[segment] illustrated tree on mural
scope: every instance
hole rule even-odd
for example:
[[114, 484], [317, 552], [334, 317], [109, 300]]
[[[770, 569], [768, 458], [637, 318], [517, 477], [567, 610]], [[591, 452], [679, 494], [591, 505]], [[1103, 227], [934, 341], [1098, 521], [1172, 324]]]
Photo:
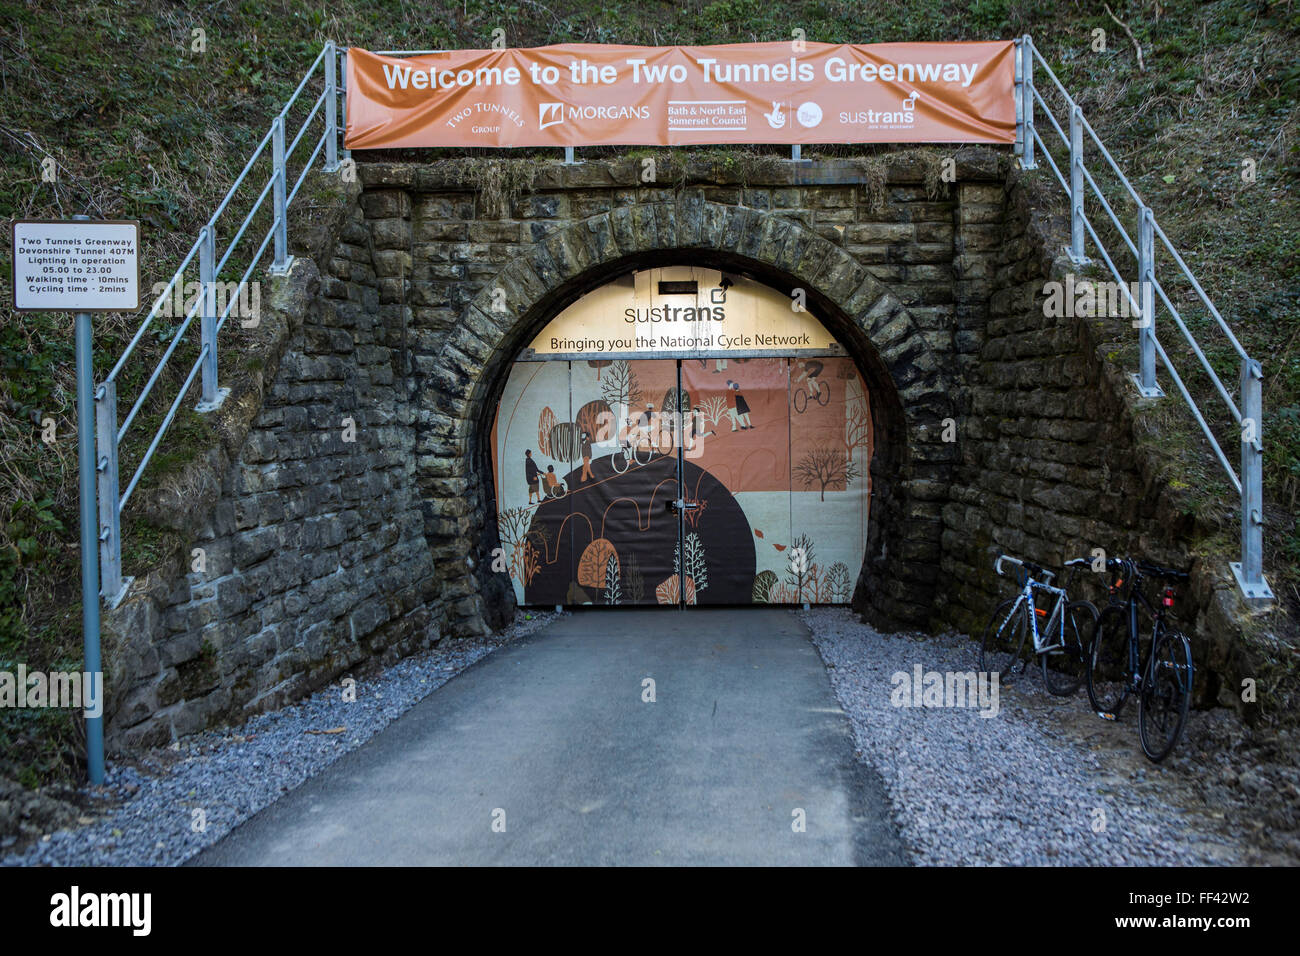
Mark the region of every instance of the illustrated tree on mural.
[[[816, 600], [817, 568], [814, 558], [814, 545], [812, 540], [807, 534], [800, 534], [795, 538], [789, 551], [787, 560], [786, 583], [792, 588], [794, 601]], [[810, 592], [806, 597], [804, 592]]]
[[835, 562], [828, 569], [823, 580], [823, 589], [826, 599], [832, 602], [844, 603], [850, 599], [851, 584], [848, 567], [842, 562]]
[[629, 602], [635, 604], [640, 604], [644, 599], [644, 580], [640, 570], [637, 556], [634, 554], [629, 557], [626, 573], [626, 578]]
[[[682, 600], [681, 589], [681, 577], [679, 573], [674, 573], [671, 577], [667, 578], [656, 587], [656, 597], [659, 604], [666, 605], [676, 605]], [[692, 578], [688, 576], [685, 579], [685, 588], [684, 603], [693, 606], [696, 602], [696, 589]]]
[[608, 574], [608, 566], [611, 561], [618, 565], [618, 556], [614, 545], [607, 538], [596, 538], [585, 548], [579, 560], [577, 571], [577, 584], [591, 592], [599, 591], [607, 586]]
[[559, 422], [552, 427], [549, 436], [550, 456], [556, 460], [572, 463], [577, 461], [581, 445], [579, 427], [573, 422]]
[[691, 407], [690, 394], [688, 390], [671, 387], [664, 393], [662, 411], [668, 413], [683, 411], [689, 411]]
[[846, 441], [849, 455], [858, 458], [854, 454], [855, 450], [860, 448], [868, 452], [868, 443], [870, 428], [868, 410], [863, 402], [855, 401], [850, 405], [847, 413], [846, 428]]
[[701, 416], [710, 426], [717, 426], [727, 412], [727, 402], [725, 397], [716, 395], [705, 398], [698, 407]]
[[697, 533], [691, 532], [686, 535], [685, 546], [685, 572], [689, 579], [693, 581], [697, 593], [704, 590], [708, 587], [707, 569], [703, 544]]
[[620, 360], [611, 363], [601, 382], [601, 392], [608, 406], [619, 414], [626, 416], [632, 406], [640, 402], [642, 393], [635, 374], [628, 361]]
[[619, 563], [615, 555], [610, 555], [606, 564], [605, 587], [605, 599], [607, 605], [616, 605], [622, 603], [622, 600]]
[[846, 449], [835, 447], [828, 443], [820, 443], [806, 453], [793, 470], [794, 477], [800, 480], [806, 489], [820, 487], [820, 500], [825, 501], [825, 490], [833, 485], [846, 485], [859, 475], [857, 463], [851, 460]]
[[528, 586], [541, 570], [541, 557], [547, 552], [547, 544], [550, 539], [548, 530], [544, 527], [540, 527], [527, 532], [523, 539], [519, 572], [523, 585]]
[[773, 599], [773, 588], [778, 585], [778, 578], [775, 572], [768, 570], [764, 570], [756, 574], [752, 590], [752, 599], [754, 603], [770, 603]]
[[541, 569], [540, 555], [530, 539], [525, 539], [522, 552], [522, 561], [521, 578], [526, 588]]
[[498, 528], [502, 544], [508, 551], [508, 573], [514, 579], [523, 581], [522, 552], [520, 545], [525, 537], [530, 519], [531, 509], [522, 506], [508, 509], [499, 513]]
[[708, 505], [708, 499], [694, 499], [689, 497], [684, 498], [687, 505], [695, 505], [695, 508], [688, 508], [684, 514], [684, 519], [687, 525], [693, 528], [697, 527], [702, 516]]
[[547, 406], [542, 409], [539, 419], [538, 434], [538, 446], [541, 454], [548, 457], [552, 457], [550, 442], [550, 435], [558, 420], [551, 408]]
[[575, 418], [575, 423], [580, 431], [585, 431], [592, 442], [607, 441], [614, 435], [610, 434], [612, 418], [610, 405], [603, 400], [598, 399], [587, 403], [580, 408]]

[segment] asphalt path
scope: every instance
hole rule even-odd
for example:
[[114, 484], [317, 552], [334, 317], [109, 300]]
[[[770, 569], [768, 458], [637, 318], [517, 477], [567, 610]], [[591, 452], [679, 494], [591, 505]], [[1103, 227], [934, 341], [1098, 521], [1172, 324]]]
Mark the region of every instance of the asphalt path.
[[776, 608], [582, 609], [488, 656], [440, 688], [369, 741], [241, 825], [191, 862], [209, 865], [890, 865], [906, 861], [878, 777], [856, 758], [851, 730], [804, 624], [791, 611]]

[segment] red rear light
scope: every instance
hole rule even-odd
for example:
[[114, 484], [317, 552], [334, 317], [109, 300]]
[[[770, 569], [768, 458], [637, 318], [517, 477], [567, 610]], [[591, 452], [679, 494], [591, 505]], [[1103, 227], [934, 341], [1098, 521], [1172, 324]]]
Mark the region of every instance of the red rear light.
[[1174, 606], [1174, 597], [1172, 589], [1166, 589], [1163, 598], [1163, 605], [1168, 608]]

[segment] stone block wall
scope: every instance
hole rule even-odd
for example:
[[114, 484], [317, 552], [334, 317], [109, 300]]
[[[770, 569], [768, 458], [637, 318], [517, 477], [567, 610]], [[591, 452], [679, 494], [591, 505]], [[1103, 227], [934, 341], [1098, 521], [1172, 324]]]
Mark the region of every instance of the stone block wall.
[[[321, 276], [315, 261], [299, 256], [288, 279], [280, 280], [262, 322], [280, 330], [280, 343], [258, 359], [271, 361], [270, 377], [232, 459], [219, 471], [219, 490], [207, 509], [194, 501], [196, 515], [179, 561], [146, 575], [123, 604], [105, 616], [110, 742], [123, 747], [159, 744], [216, 723], [233, 722], [304, 696], [366, 660], [396, 660], [442, 637], [442, 615], [415, 484], [414, 442], [399, 308], [380, 305], [385, 293], [372, 265], [371, 238], [359, 208], [345, 224]], [[218, 415], [246, 404], [237, 392]]]

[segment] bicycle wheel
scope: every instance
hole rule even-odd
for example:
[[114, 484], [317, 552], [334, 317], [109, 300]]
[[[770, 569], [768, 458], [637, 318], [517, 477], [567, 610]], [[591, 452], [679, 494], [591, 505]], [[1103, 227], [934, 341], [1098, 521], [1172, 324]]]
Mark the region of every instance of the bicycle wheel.
[[808, 397], [807, 393], [803, 388], [799, 388], [794, 394], [793, 402], [796, 412], [803, 413], [807, 407]]
[[1064, 646], [1039, 656], [1045, 686], [1050, 693], [1057, 696], [1069, 696], [1074, 694], [1084, 682], [1091, 660], [1090, 653], [1099, 613], [1090, 601], [1075, 601], [1065, 607]]
[[1173, 750], [1182, 735], [1190, 704], [1192, 680], [1192, 664], [1190, 642], [1180, 631], [1163, 631], [1155, 640], [1139, 697], [1139, 733], [1143, 751], [1152, 762], [1160, 762]]
[[830, 397], [830, 386], [827, 384], [822, 384], [818, 392], [817, 397], [818, 404], [824, 407], [829, 403]]
[[1087, 677], [1088, 696], [1093, 710], [1109, 719], [1117, 719], [1130, 691], [1128, 664], [1129, 639], [1127, 609], [1121, 605], [1111, 605], [1101, 610], [1094, 633]]
[[654, 458], [654, 449], [647, 437], [644, 449], [639, 440], [633, 447], [632, 454], [633, 460], [638, 464], [647, 464]]
[[610, 454], [610, 463], [612, 471], [617, 474], [622, 474], [627, 471], [632, 457], [630, 450], [621, 449]]
[[984, 632], [980, 653], [980, 670], [987, 674], [997, 673], [1000, 679], [1005, 678], [1019, 658], [1027, 632], [1027, 604], [1016, 599], [1009, 599], [996, 607]]

